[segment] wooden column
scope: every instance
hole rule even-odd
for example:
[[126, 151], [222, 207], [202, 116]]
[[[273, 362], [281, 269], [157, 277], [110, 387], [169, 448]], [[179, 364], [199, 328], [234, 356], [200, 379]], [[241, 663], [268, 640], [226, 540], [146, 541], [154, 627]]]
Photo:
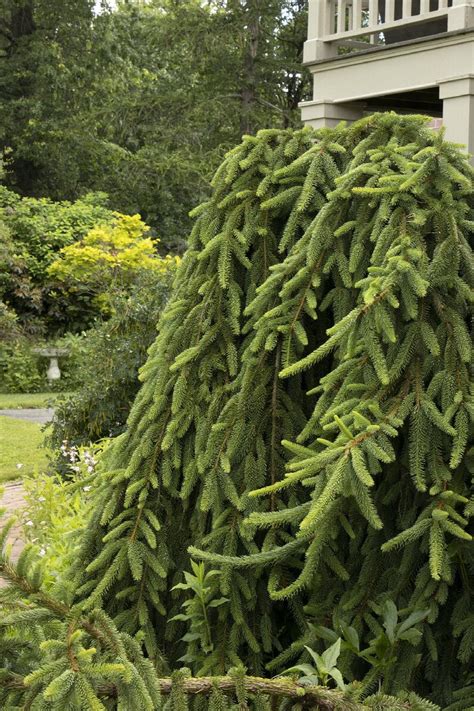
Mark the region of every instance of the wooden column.
[[337, 47], [330, 43], [324, 42], [323, 39], [333, 32], [332, 22], [334, 17], [334, 4], [333, 0], [309, 0], [308, 5], [308, 38], [304, 45], [303, 58], [304, 63], [315, 61], [321, 59], [332, 57], [337, 55]]
[[451, 141], [462, 144], [470, 154], [474, 154], [474, 75], [471, 74], [440, 81], [440, 97], [443, 101], [443, 124], [446, 129], [446, 138]]

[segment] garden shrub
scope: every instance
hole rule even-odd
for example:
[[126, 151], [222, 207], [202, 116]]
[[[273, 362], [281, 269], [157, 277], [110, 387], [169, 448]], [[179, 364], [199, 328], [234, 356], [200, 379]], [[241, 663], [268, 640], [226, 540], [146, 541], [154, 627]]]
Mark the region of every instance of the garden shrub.
[[71, 381], [67, 389], [74, 390], [73, 395], [57, 403], [50, 443], [52, 449], [57, 449], [65, 439], [72, 445], [85, 444], [122, 433], [132, 403], [140, 385], [138, 373], [146, 358], [148, 349], [156, 337], [157, 323], [169, 295], [174, 272], [172, 267], [164, 274], [157, 272], [147, 272], [140, 275], [129, 294], [117, 294], [111, 297], [112, 316], [108, 320], [98, 324], [83, 335], [80, 341], [80, 352], [71, 364], [70, 358], [64, 359], [69, 369]]
[[157, 250], [158, 241], [151, 233], [150, 229], [137, 215], [131, 216], [113, 212], [106, 207], [107, 196], [101, 193], [91, 193], [74, 202], [55, 202], [45, 198], [23, 198], [0, 185], [0, 328], [7, 338], [19, 333], [37, 340], [51, 340], [70, 332], [78, 333], [93, 326], [96, 319], [110, 316], [112, 307], [111, 301], [117, 294], [129, 291], [142, 272], [152, 271], [164, 274], [175, 266], [177, 258], [171, 255], [161, 256]]
[[64, 463], [62, 475], [43, 472], [37, 472], [22, 479], [25, 504], [21, 512], [22, 527], [24, 540], [37, 546], [45, 568], [44, 588], [49, 589], [64, 576], [73, 559], [79, 538], [78, 534], [83, 530], [87, 517], [87, 509], [90, 504], [91, 490], [90, 479], [94, 473], [99, 449], [76, 448], [65, 442], [60, 446], [60, 455]]
[[[166, 268], [138, 271], [127, 291], [111, 290], [107, 296], [109, 320], [97, 320], [94, 327], [80, 334], [66, 333], [60, 338], [44, 341], [24, 337], [9, 324], [11, 336], [0, 345], [0, 392], [32, 392], [47, 391], [75, 393], [69, 398], [58, 401], [52, 444], [58, 447], [65, 438], [76, 444], [87, 443], [122, 432], [132, 402], [139, 387], [138, 370], [145, 360], [148, 348], [155, 339], [157, 322], [169, 295], [177, 261], [175, 257], [162, 261]], [[61, 379], [49, 383], [46, 376], [49, 359], [33, 351], [42, 346], [52, 346], [66, 349], [68, 353], [60, 358]], [[0, 329], [2, 323], [0, 310]]]
[[0, 341], [5, 342], [10, 342], [18, 338], [20, 334], [18, 324], [18, 320], [16, 315], [4, 302], [0, 300]]
[[97, 313], [103, 312], [108, 316], [113, 306], [112, 301], [116, 296], [129, 291], [141, 274], [153, 273], [164, 276], [177, 264], [177, 258], [170, 255], [161, 258], [156, 251], [159, 240], [152, 240], [149, 235], [150, 229], [137, 215], [131, 216], [114, 213], [113, 218], [109, 224], [99, 225], [90, 230], [84, 238], [62, 249], [55, 260], [48, 268], [48, 274], [72, 294], [88, 293], [93, 296], [92, 305]]
[[40, 392], [46, 389], [46, 376], [38, 355], [32, 352], [32, 346], [30, 341], [24, 338], [20, 338], [12, 342], [0, 344], [0, 392], [9, 393], [29, 393]]
[[28, 261], [28, 269], [33, 278], [43, 282], [46, 270], [60, 249], [82, 238], [96, 225], [109, 222], [113, 214], [107, 207], [107, 196], [103, 193], [91, 193], [73, 202], [66, 201], [58, 202], [45, 198], [23, 197], [0, 185], [0, 214], [12, 236], [16, 249], [25, 255]]
[[[232, 150], [215, 176], [213, 197], [195, 212], [198, 217], [169, 302], [140, 378], [143, 382], [125, 429], [101, 459], [90, 517], [66, 584], [44, 594], [42, 562], [29, 550], [15, 569], [5, 556], [0, 569], [11, 586], [5, 594], [14, 633], [3, 632], [3, 665], [0, 698], [8, 709], [27, 703], [33, 708], [160, 708], [158, 676], [179, 667], [181, 656], [198, 676], [220, 675], [244, 663], [250, 674], [278, 674], [294, 666], [307, 669], [333, 647], [326, 664], [332, 671], [339, 638], [337, 668], [347, 688], [338, 708], [435, 708], [434, 702], [455, 711], [473, 707], [472, 660], [474, 645], [472, 514], [472, 420], [471, 343], [472, 292], [473, 169], [457, 148], [426, 128], [423, 117], [371, 116], [347, 129], [260, 132]], [[203, 649], [198, 618], [185, 614], [202, 594], [196, 560], [215, 571], [212, 593], [199, 615], [210, 631]], [[185, 709], [185, 671], [174, 671], [175, 689], [166, 708]], [[404, 689], [434, 701], [407, 700]], [[244, 708], [245, 685], [240, 684], [236, 701]], [[38, 651], [30, 645], [35, 634], [45, 640]], [[208, 700], [211, 708], [223, 707], [218, 695]], [[379, 699], [386, 694], [399, 695], [399, 701]]]
[[2, 298], [17, 315], [24, 329], [40, 336], [72, 329], [78, 330], [85, 325], [83, 310], [89, 305], [91, 299], [87, 295], [77, 296], [75, 302], [66, 300], [58, 291], [54, 292], [47, 271], [60, 249], [85, 236], [94, 226], [111, 221], [113, 214], [106, 206], [107, 196], [101, 193], [92, 193], [74, 202], [55, 202], [46, 198], [21, 197], [0, 184], [0, 220], [5, 232], [5, 238], [0, 246], [0, 287]]
[[[22, 266], [22, 261], [15, 253], [15, 248], [5, 221], [0, 218], [0, 342], [10, 342], [17, 339], [21, 332], [18, 316], [6, 301], [8, 292], [27, 294], [33, 304], [36, 295], [30, 287], [30, 281], [23, 279]], [[24, 324], [24, 327], [30, 334], [41, 328], [36, 319], [30, 318], [28, 324]]]

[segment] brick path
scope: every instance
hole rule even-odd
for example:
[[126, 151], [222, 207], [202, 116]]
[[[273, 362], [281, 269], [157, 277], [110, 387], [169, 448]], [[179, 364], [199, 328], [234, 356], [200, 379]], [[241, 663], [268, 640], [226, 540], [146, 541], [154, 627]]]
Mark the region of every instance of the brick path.
[[[3, 497], [0, 497], [0, 508], [6, 508], [4, 515], [0, 519], [0, 527], [14, 514], [20, 511], [24, 503], [23, 492], [23, 486], [21, 482], [12, 482], [5, 484]], [[23, 547], [23, 543], [20, 534], [21, 532], [19, 523], [15, 523], [8, 536], [8, 542], [12, 544], [12, 556], [13, 560], [17, 560], [20, 553]], [[3, 587], [3, 582], [0, 578], [0, 587]]]
[[[23, 486], [21, 481], [16, 481], [5, 484], [3, 496], [0, 496], [0, 508], [5, 508], [6, 510], [3, 516], [0, 516], [0, 527], [14, 514], [21, 510], [24, 503], [23, 492]], [[3, 415], [19, 419], [23, 419], [40, 424], [45, 424], [51, 420], [54, 414], [54, 409], [50, 408], [39, 408], [35, 409], [0, 410], [0, 417]], [[23, 542], [21, 539], [21, 527], [19, 523], [15, 523], [10, 532], [7, 541], [12, 544], [12, 559], [16, 561], [23, 547]], [[0, 587], [2, 587], [2, 581], [0, 578]]]

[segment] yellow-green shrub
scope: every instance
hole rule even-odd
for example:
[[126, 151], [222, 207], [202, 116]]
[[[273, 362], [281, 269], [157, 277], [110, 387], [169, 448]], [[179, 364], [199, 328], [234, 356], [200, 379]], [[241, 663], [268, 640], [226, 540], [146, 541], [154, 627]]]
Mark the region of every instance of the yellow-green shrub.
[[128, 289], [140, 272], [147, 271], [165, 274], [176, 265], [180, 258], [168, 255], [163, 257], [158, 254], [156, 248], [158, 240], [152, 240], [149, 234], [150, 229], [141, 219], [139, 215], [132, 216], [115, 213], [112, 223], [99, 225], [90, 230], [83, 239], [62, 249], [57, 259], [50, 265], [48, 272], [51, 277], [63, 283], [69, 290], [89, 291], [95, 295], [94, 301], [101, 311], [109, 312], [110, 308], [110, 292]]

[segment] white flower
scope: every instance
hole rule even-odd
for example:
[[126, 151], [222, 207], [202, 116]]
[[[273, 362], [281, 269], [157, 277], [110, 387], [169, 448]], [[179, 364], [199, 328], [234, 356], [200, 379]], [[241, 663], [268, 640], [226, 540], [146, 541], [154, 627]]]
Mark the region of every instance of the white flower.
[[39, 551], [39, 555], [42, 556], [44, 556], [46, 552], [44, 548], [41, 548]]
[[17, 463], [16, 466], [17, 469], [21, 469], [24, 465], [21, 463]]
[[32, 521], [30, 520], [28, 520], [25, 525], [27, 526], [31, 526], [30, 527], [34, 525]]
[[93, 487], [89, 486], [84, 486], [83, 489], [83, 491], [88, 491]]
[[46, 500], [45, 497], [41, 496], [39, 498], [38, 496], [38, 501], [40, 502], [44, 502]]

